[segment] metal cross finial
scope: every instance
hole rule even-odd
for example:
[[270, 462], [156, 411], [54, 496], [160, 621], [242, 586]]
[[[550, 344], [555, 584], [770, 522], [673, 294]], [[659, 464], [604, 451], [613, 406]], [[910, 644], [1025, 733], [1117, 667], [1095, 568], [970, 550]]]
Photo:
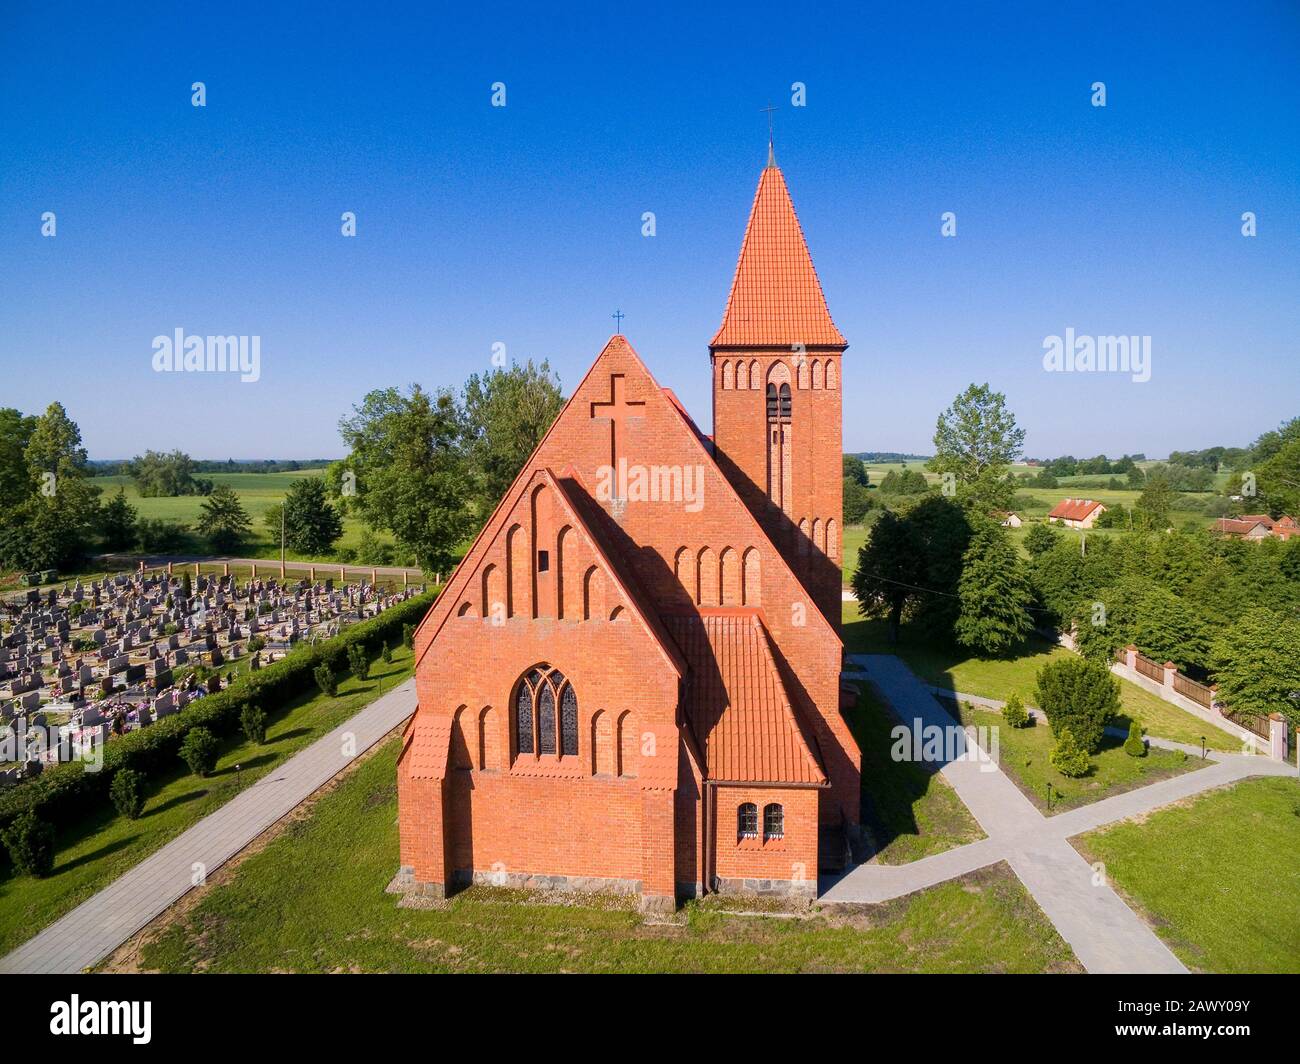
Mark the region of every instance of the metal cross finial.
[[625, 315], [619, 310], [610, 316], [616, 319], [616, 331], [621, 335], [621, 322]]
[[769, 128], [769, 153], [768, 166], [775, 166], [774, 153], [774, 112], [778, 109], [773, 105], [768, 105], [759, 111], [767, 113]]

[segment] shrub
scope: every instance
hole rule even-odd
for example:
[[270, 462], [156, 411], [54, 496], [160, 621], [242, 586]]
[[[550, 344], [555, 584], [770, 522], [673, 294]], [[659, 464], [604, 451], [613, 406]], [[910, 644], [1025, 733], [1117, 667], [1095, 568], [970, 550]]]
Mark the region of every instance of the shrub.
[[1071, 655], [1046, 664], [1039, 672], [1037, 679], [1037, 691], [1039, 703], [1046, 715], [1054, 735], [1060, 739], [1063, 728], [1068, 727], [1084, 752], [1093, 753], [1100, 749], [1105, 727], [1119, 709], [1119, 684], [1104, 665]]
[[142, 813], [145, 801], [144, 793], [144, 778], [141, 773], [132, 769], [122, 769], [115, 773], [110, 788], [110, 797], [115, 807], [122, 816], [132, 820], [138, 819]]
[[267, 718], [265, 713], [259, 706], [250, 703], [243, 708], [240, 715], [240, 726], [246, 738], [251, 742], [261, 745], [266, 742], [266, 728]]
[[338, 678], [328, 664], [322, 663], [315, 668], [313, 673], [316, 684], [322, 693], [331, 698], [336, 697], [338, 692]]
[[37, 877], [42, 877], [49, 874], [54, 865], [54, 827], [29, 810], [15, 819], [3, 833], [3, 841], [13, 866], [18, 872]]
[[406, 648], [412, 649], [415, 629], [415, 625], [409, 623], [403, 625], [402, 633], [403, 643]]
[[386, 664], [390, 664], [393, 659], [393, 652], [391, 647], [385, 642], [381, 654], [381, 660]]
[[367, 680], [369, 673], [369, 656], [364, 646], [358, 645], [348, 647], [347, 654], [348, 667], [351, 673], [357, 680], [362, 681]]
[[1144, 757], [1147, 753], [1147, 749], [1142, 737], [1142, 730], [1138, 721], [1134, 720], [1130, 723], [1128, 736], [1124, 744], [1124, 751], [1132, 757]]
[[265, 647], [266, 643], [265, 639], [259, 635], [253, 635], [248, 639], [247, 648], [249, 653], [256, 653], [260, 651]]
[[200, 777], [208, 776], [215, 767], [218, 756], [219, 742], [215, 735], [205, 727], [195, 727], [188, 732], [180, 745], [179, 754], [193, 772]]
[[1024, 728], [1030, 723], [1031, 718], [1020, 697], [1017, 693], [1013, 693], [1007, 701], [1003, 709], [1003, 717], [1004, 723], [1013, 728]]
[[1087, 774], [1091, 766], [1091, 762], [1086, 750], [1076, 739], [1068, 726], [1064, 726], [1060, 729], [1057, 742], [1049, 758], [1050, 762], [1062, 775], [1072, 778], [1078, 778]]

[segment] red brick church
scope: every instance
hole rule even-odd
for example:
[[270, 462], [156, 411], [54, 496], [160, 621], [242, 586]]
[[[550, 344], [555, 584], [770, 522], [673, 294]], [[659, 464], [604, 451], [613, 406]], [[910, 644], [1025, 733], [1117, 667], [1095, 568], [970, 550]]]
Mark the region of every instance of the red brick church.
[[710, 342], [714, 436], [706, 436], [620, 334], [610, 339], [473, 544], [415, 636], [419, 707], [405, 730], [398, 769], [402, 885], [437, 897], [470, 882], [632, 892], [655, 907], [711, 890], [816, 893], [818, 867], [841, 859], [859, 820], [860, 753], [840, 711], [842, 355], [848, 345], [831, 318], [782, 174], [771, 159], [759, 181], [721, 326]]

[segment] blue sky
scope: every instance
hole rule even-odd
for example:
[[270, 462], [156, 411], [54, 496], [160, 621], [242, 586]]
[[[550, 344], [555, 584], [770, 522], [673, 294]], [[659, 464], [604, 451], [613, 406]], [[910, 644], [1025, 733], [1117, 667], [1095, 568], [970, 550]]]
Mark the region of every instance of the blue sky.
[[[0, 8], [0, 400], [31, 413], [59, 398], [78, 422], [93, 458], [179, 447], [203, 458], [340, 455], [337, 421], [369, 389], [393, 385], [457, 386], [504, 342], [511, 358], [546, 358], [572, 388], [613, 330], [612, 312], [661, 383], [674, 389], [708, 432], [708, 340], [720, 319], [749, 206], [766, 152], [765, 103], [777, 104], [776, 145], [836, 322], [851, 342], [843, 371], [846, 449], [928, 451], [936, 415], [967, 382], [986, 380], [1006, 393], [1034, 455], [1146, 452], [1245, 442], [1300, 411], [1300, 11], [1295, 2], [1221, 4], [993, 4], [596, 6], [259, 4], [86, 6], [11, 1]], [[261, 336], [261, 380], [153, 372], [151, 340], [182, 327], [188, 332]], [[1152, 336], [1152, 379], [1044, 372], [1043, 339], [1065, 332]], [[341, 212], [356, 211], [358, 236], [340, 236]], [[957, 237], [940, 236], [942, 212], [957, 213]], [[42, 212], [57, 213], [57, 237], [41, 237]], [[1107, 107], [1090, 105], [1092, 82], [1106, 82]], [[1256, 212], [1258, 236], [1241, 236], [1242, 212]], [[207, 85], [207, 107], [190, 106], [193, 81]], [[507, 107], [490, 106], [495, 81], [506, 83]], [[657, 235], [641, 236], [642, 212], [656, 213]], [[793, 82], [806, 84], [806, 107], [791, 107]]]

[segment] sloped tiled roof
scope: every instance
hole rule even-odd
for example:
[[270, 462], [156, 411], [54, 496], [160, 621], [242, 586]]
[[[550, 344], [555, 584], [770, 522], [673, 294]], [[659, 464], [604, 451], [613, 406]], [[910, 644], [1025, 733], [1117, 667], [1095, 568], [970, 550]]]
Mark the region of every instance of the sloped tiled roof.
[[763, 169], [749, 219], [722, 323], [710, 346], [821, 345], [847, 346], [845, 339], [833, 322], [782, 173], [775, 165]]
[[1092, 500], [1067, 498], [1059, 503], [1049, 514], [1049, 518], [1065, 520], [1083, 520], [1102, 504]]
[[825, 784], [826, 777], [800, 725], [775, 666], [765, 629], [754, 609], [721, 609], [696, 615], [669, 616], [665, 620], [691, 666], [684, 706], [690, 726], [703, 748], [706, 777], [714, 781]]
[[452, 718], [423, 713], [417, 713], [408, 727], [403, 760], [409, 778], [440, 780], [446, 776], [452, 726]]

